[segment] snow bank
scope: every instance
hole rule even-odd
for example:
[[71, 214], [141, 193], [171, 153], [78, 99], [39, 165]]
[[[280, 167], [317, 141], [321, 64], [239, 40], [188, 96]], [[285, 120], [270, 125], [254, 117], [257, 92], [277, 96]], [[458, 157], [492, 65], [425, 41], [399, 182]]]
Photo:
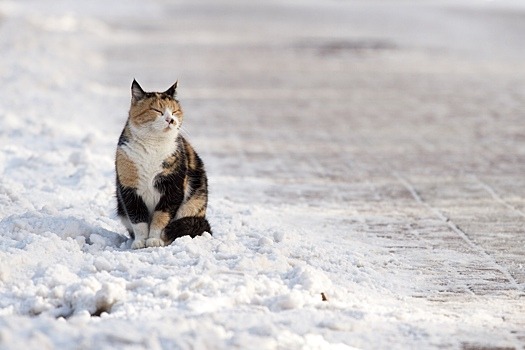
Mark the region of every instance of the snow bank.
[[[307, 254], [316, 254], [314, 245], [305, 241], [300, 229], [282, 226], [270, 211], [259, 208], [249, 209], [216, 195], [211, 201], [211, 220], [217, 233], [215, 237], [181, 238], [167, 248], [132, 251], [124, 230], [114, 218], [113, 177], [113, 151], [123, 119], [110, 120], [107, 115], [125, 115], [125, 111], [97, 81], [105, 59], [97, 52], [97, 43], [112, 31], [102, 20], [107, 12], [105, 2], [82, 4], [27, 1], [0, 3], [1, 22], [0, 51], [1, 80], [4, 86], [0, 107], [0, 248], [0, 337], [3, 348], [67, 348], [72, 346], [106, 348], [133, 345], [148, 348], [197, 348], [247, 346], [260, 341], [260, 348], [310, 346], [316, 348], [330, 344], [310, 326], [320, 322], [328, 329], [337, 327], [316, 314], [342, 310], [347, 288], [335, 285], [323, 270], [308, 263]], [[114, 1], [115, 12], [124, 18], [137, 13], [137, 5]], [[333, 307], [322, 301], [321, 293], [326, 293]]]

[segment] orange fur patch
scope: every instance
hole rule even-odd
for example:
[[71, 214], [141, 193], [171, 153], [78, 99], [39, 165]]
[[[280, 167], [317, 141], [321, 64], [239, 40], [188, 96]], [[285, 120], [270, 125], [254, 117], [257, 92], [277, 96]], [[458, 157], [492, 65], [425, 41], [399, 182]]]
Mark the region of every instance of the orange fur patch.
[[185, 144], [185, 149], [187, 157], [188, 167], [188, 169], [195, 169], [196, 167], [195, 152], [191, 146], [187, 141]]
[[188, 176], [185, 176], [184, 180], [183, 181], [183, 193], [187, 193], [187, 192], [189, 188], [189, 180]]
[[127, 187], [136, 188], [138, 183], [138, 172], [137, 168], [135, 164], [122, 149], [118, 148], [116, 152], [116, 159], [115, 161], [116, 165], [116, 169], [119, 181], [122, 185]]
[[174, 170], [178, 165], [179, 152], [177, 151], [176, 153], [170, 156], [164, 160], [165, 165], [161, 173], [162, 175], [166, 176], [173, 172]]
[[169, 212], [155, 211], [153, 214], [153, 216], [151, 224], [151, 229], [157, 230], [161, 230], [165, 228], [169, 222], [171, 218]]
[[189, 200], [182, 204], [177, 213], [176, 218], [179, 219], [185, 217], [189, 217], [193, 216], [200, 217], [204, 217], [205, 215], [207, 200], [206, 196], [194, 194]]

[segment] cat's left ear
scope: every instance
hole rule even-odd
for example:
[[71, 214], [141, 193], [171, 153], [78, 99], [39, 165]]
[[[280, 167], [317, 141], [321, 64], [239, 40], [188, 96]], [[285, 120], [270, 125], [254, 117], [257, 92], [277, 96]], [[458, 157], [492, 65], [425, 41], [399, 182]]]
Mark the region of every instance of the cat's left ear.
[[177, 97], [176, 96], [176, 89], [178, 84], [178, 79], [168, 90], [163, 93], [173, 98]]

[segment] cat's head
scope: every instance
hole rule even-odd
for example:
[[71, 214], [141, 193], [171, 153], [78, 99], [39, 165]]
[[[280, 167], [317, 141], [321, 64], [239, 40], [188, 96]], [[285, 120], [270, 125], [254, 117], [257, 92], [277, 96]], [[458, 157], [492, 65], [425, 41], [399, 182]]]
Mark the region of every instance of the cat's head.
[[183, 112], [178, 100], [176, 98], [176, 94], [177, 82], [164, 92], [145, 92], [135, 79], [131, 87], [131, 104], [129, 114], [129, 124], [132, 133], [142, 137], [170, 137], [176, 135], [181, 126], [183, 119]]

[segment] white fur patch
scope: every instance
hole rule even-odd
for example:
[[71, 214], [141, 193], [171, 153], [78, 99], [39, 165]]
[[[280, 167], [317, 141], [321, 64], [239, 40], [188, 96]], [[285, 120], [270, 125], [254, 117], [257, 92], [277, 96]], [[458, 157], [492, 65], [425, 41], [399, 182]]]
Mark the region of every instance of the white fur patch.
[[133, 231], [135, 236], [135, 238], [132, 244], [132, 249], [137, 249], [144, 248], [146, 245], [146, 240], [148, 237], [148, 232], [149, 228], [147, 223], [139, 223], [137, 224], [132, 224]]
[[126, 144], [121, 146], [122, 149], [133, 162], [136, 166], [138, 175], [137, 193], [145, 203], [151, 216], [154, 211], [156, 206], [160, 202], [161, 195], [158, 190], [154, 187], [154, 181], [156, 176], [163, 170], [162, 165], [164, 160], [174, 153], [177, 147], [175, 141], [178, 131], [175, 129], [161, 135], [153, 135], [157, 137], [145, 138], [133, 138]]

